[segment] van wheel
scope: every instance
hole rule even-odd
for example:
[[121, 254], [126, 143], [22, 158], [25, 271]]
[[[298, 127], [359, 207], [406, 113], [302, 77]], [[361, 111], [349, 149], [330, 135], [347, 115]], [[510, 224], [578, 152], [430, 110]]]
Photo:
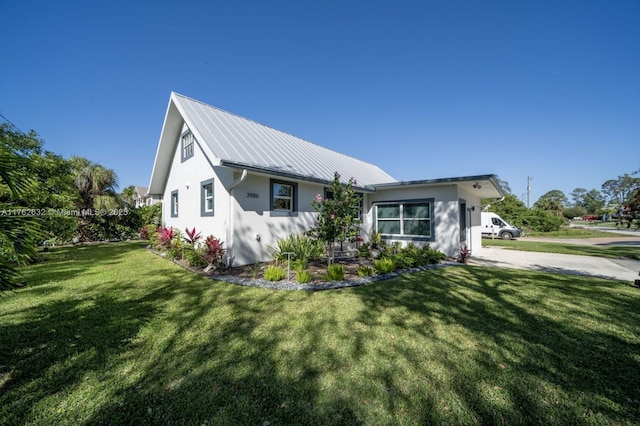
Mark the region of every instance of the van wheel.
[[503, 232], [500, 234], [500, 238], [505, 240], [509, 240], [512, 239], [513, 236], [512, 235], [510, 232]]

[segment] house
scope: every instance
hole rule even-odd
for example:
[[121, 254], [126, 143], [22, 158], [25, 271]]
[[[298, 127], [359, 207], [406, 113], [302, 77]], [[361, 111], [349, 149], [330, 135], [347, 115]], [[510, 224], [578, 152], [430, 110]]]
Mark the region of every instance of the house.
[[150, 206], [158, 203], [162, 201], [162, 195], [158, 195], [154, 196], [148, 194], [148, 187], [134, 186], [135, 193], [134, 195], [135, 207], [138, 208], [144, 206]]
[[504, 195], [494, 175], [472, 176], [399, 182], [377, 166], [325, 148], [280, 131], [173, 92], [170, 96], [147, 194], [163, 198], [163, 225], [183, 230], [195, 227], [204, 236], [212, 234], [223, 241], [227, 250], [227, 262], [236, 266], [270, 260], [268, 247], [275, 245], [277, 240], [293, 233], [301, 233], [312, 228], [316, 214], [310, 202], [318, 194], [323, 194], [337, 171], [346, 184], [350, 177], [356, 180], [356, 191], [362, 195], [361, 235], [366, 242], [374, 231], [379, 231], [387, 242], [413, 243], [419, 246], [428, 244], [450, 256], [456, 256], [462, 244], [474, 251], [481, 250], [480, 213], [480, 198], [499, 198]]

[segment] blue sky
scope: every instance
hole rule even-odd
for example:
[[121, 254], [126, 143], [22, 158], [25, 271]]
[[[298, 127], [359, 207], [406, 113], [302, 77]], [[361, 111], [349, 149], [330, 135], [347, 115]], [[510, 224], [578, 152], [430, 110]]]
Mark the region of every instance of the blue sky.
[[0, 0], [0, 113], [24, 131], [35, 129], [45, 141], [45, 148], [66, 157], [81, 155], [117, 171], [120, 187], [148, 184], [170, 92], [175, 91], [379, 166], [397, 179], [412, 180], [496, 173], [518, 197], [525, 195], [528, 175], [532, 177], [531, 204], [548, 190], [559, 189], [568, 195], [575, 187], [598, 188], [607, 180], [640, 169], [640, 0], [594, 1], [282, 1], [66, 1]]

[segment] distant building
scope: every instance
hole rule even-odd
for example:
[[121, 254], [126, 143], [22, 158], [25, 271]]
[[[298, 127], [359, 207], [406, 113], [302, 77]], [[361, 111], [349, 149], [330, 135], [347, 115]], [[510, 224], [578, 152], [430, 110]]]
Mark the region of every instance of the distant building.
[[135, 186], [135, 207], [138, 208], [144, 206], [150, 206], [162, 202], [162, 195], [148, 195], [148, 187]]

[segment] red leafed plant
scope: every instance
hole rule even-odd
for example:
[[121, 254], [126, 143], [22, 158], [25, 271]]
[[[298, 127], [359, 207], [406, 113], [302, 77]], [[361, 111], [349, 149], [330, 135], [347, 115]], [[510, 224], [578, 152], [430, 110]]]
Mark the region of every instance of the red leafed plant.
[[223, 243], [217, 238], [211, 235], [206, 238], [205, 243], [205, 249], [204, 258], [209, 264], [208, 269], [222, 263], [222, 258], [225, 251], [222, 247]]
[[173, 236], [173, 227], [166, 228], [161, 226], [157, 228], [157, 239], [158, 245], [162, 247], [167, 248], [171, 245], [171, 243]]
[[200, 232], [196, 233], [196, 231], [195, 227], [190, 231], [187, 227], [185, 230], [186, 235], [184, 238], [185, 241], [193, 246], [198, 241], [201, 239], [201, 234]]

